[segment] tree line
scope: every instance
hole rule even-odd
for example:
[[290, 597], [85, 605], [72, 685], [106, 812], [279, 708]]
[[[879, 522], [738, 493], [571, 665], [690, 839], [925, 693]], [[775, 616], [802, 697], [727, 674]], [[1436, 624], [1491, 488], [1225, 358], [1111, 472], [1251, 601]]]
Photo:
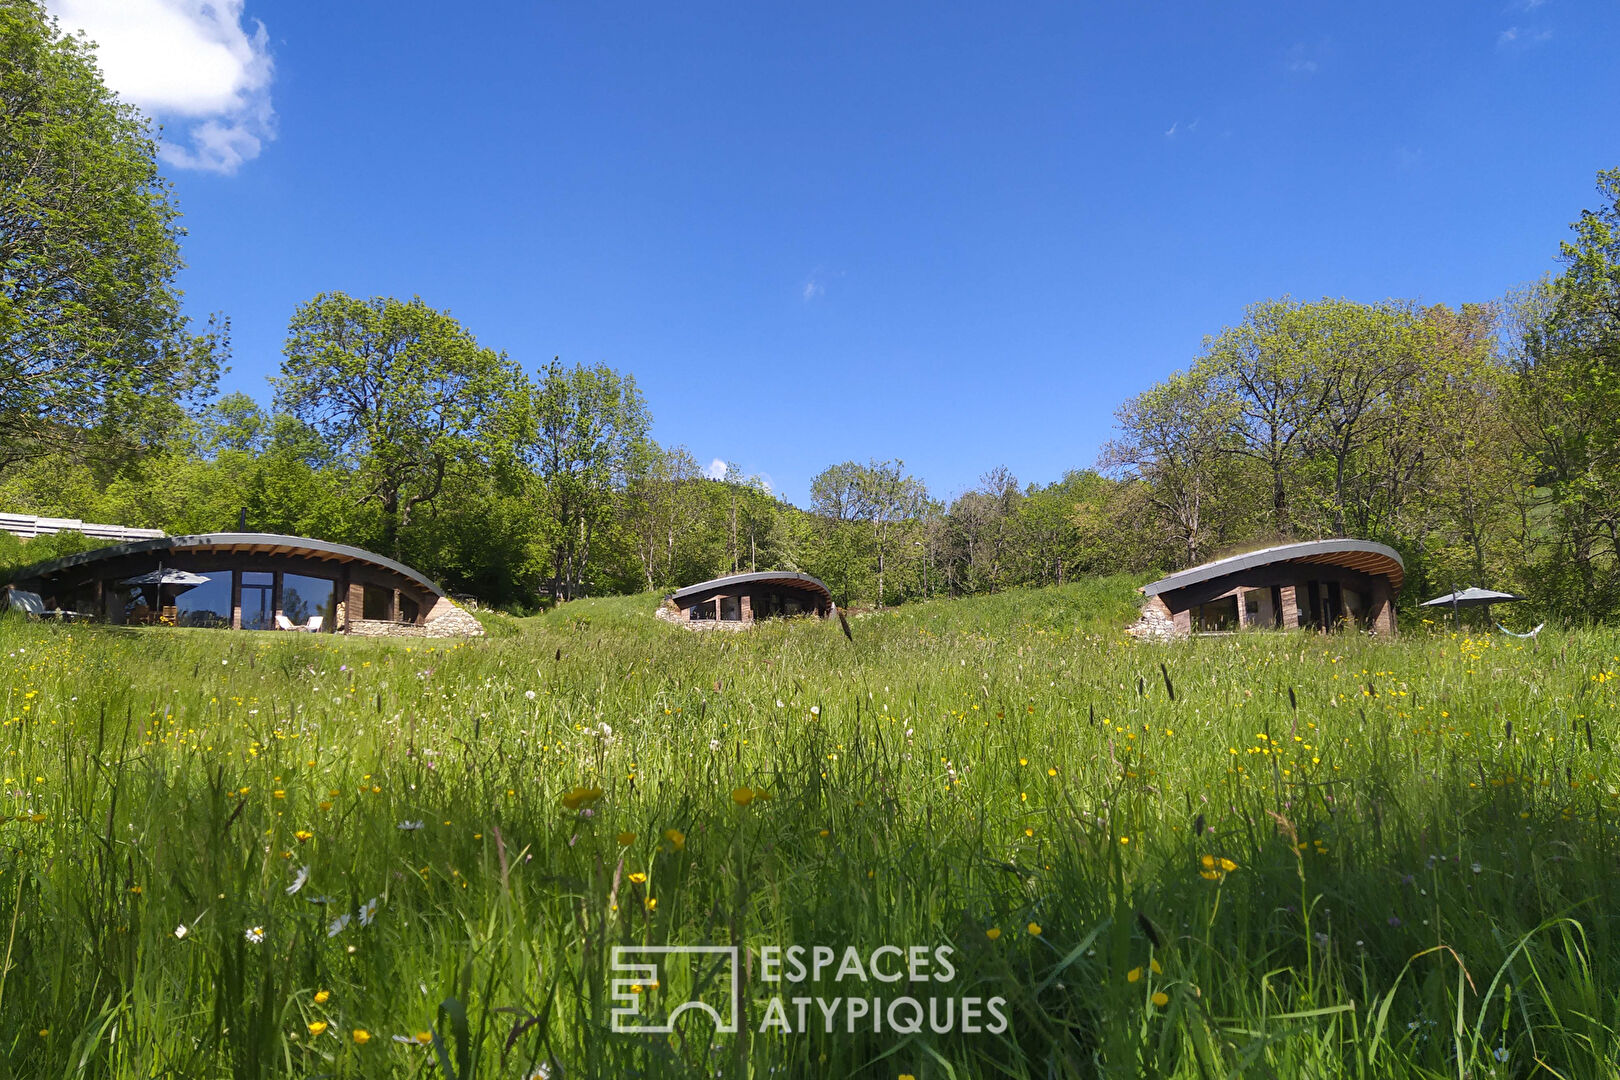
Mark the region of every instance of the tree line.
[[88, 46], [60, 33], [34, 0], [0, 0], [0, 460], [0, 507], [190, 532], [251, 528], [348, 542], [410, 562], [455, 591], [518, 610], [596, 593], [670, 589], [728, 572], [796, 568], [825, 579], [841, 603], [884, 603], [1060, 583], [1088, 573], [1167, 571], [1263, 543], [1343, 534], [1388, 542], [1405, 556], [1411, 595], [1474, 583], [1524, 590], [1566, 617], [1612, 617], [1620, 602], [1620, 170], [1599, 174], [1599, 205], [1576, 221], [1558, 273], [1501, 300], [1453, 307], [1404, 301], [1266, 299], [1206, 341], [1188, 367], [1125, 402], [1099, 459], [1048, 484], [1023, 484], [1005, 467], [990, 468], [970, 491], [943, 499], [897, 460], [834, 463], [812, 480], [809, 507], [796, 508], [735, 466], [712, 479], [686, 449], [653, 441], [650, 410], [632, 375], [601, 365], [522, 365], [422, 299], [318, 294], [292, 313], [270, 404], [216, 390], [231, 351], [227, 319], [194, 326], [180, 311], [180, 216], [157, 163], [149, 122], [104, 87]]

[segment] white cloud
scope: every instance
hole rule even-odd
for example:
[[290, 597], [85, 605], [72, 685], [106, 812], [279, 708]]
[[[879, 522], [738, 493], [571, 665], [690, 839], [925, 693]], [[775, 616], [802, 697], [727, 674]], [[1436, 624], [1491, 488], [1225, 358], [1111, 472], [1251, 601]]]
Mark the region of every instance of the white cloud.
[[1292, 46], [1287, 52], [1284, 59], [1284, 66], [1289, 73], [1308, 76], [1317, 73], [1320, 65], [1312, 55], [1313, 50], [1301, 41]]
[[729, 470], [727, 464], [723, 459], [715, 458], [711, 462], [704, 470], [704, 475], [710, 479], [715, 480], [723, 480]]
[[802, 297], [805, 302], [811, 301], [825, 294], [825, 285], [815, 279], [811, 279], [806, 282], [802, 290]]
[[1536, 30], [1527, 30], [1514, 25], [1498, 33], [1496, 43], [1499, 49], [1534, 46], [1550, 40], [1553, 35], [1550, 29]]
[[243, 0], [46, 0], [65, 31], [82, 33], [97, 45], [97, 57], [108, 87], [161, 121], [185, 127], [187, 139], [177, 139], [172, 131], [165, 131], [161, 157], [173, 165], [229, 174], [259, 154], [264, 142], [275, 137], [275, 114], [269, 97], [274, 65], [268, 50], [268, 35], [263, 23], [253, 19], [251, 33], [244, 23]]

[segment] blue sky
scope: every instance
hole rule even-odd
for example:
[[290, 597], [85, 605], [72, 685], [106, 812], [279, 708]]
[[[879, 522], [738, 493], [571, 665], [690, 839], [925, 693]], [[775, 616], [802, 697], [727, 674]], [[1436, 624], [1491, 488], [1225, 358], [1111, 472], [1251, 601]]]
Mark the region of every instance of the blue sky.
[[633, 372], [650, 402], [658, 439], [768, 475], [780, 493], [803, 505], [811, 476], [836, 460], [899, 457], [940, 496], [962, 491], [998, 463], [1042, 484], [1093, 462], [1121, 400], [1193, 359], [1203, 336], [1241, 319], [1245, 304], [1270, 296], [1486, 300], [1549, 270], [1600, 169], [1620, 166], [1620, 2], [1582, 2], [782, 5], [322, 3], [293, 0], [50, 0], [64, 20], [102, 37], [112, 83], [165, 120], [169, 168], [184, 215], [187, 307], [232, 317], [236, 355], [225, 385], [266, 399], [292, 309], [321, 290], [423, 297], [532, 369], [554, 356]]

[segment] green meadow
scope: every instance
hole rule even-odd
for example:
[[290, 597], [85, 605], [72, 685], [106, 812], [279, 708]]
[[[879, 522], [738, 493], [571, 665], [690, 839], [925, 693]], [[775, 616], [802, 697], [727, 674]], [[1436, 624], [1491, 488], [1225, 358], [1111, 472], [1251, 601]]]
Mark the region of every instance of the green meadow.
[[[1620, 760], [1616, 748], [1620, 632], [1547, 629], [1536, 643], [1409, 623], [1400, 639], [1262, 632], [1159, 646], [1126, 639], [1136, 581], [1121, 578], [860, 614], [847, 641], [835, 620], [770, 623], [746, 633], [691, 633], [653, 619], [654, 596], [579, 601], [532, 620], [488, 616], [488, 637], [471, 643], [398, 643], [293, 635], [0, 623], [0, 1077], [621, 1077], [1614, 1076], [1620, 1073], [1620, 944], [1613, 897], [1620, 852]], [[615, 946], [743, 946], [736, 1035], [689, 1010], [661, 1035], [613, 1031]], [[642, 1015], [657, 1016], [690, 997], [725, 1004], [725, 974], [699, 958], [631, 989]], [[854, 950], [861, 975], [772, 982], [770, 948]], [[926, 948], [932, 975], [887, 982], [884, 946]], [[889, 1005], [908, 994], [934, 1010], [915, 1031]]]

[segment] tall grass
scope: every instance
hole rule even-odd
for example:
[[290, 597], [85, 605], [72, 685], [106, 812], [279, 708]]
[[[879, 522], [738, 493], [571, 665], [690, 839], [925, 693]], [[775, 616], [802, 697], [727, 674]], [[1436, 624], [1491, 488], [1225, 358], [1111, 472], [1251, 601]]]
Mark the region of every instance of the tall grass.
[[[651, 618], [655, 597], [576, 602], [532, 620], [498, 620], [480, 643], [425, 645], [287, 635], [0, 624], [0, 1077], [525, 1076], [612, 1077], [1521, 1076], [1616, 1076], [1620, 959], [1613, 920], [1620, 780], [1615, 746], [1620, 634], [1545, 631], [1537, 644], [1414, 628], [1400, 639], [1260, 633], [1159, 646], [1127, 641], [1132, 583], [1108, 579], [1059, 589], [914, 606], [855, 618], [853, 644], [834, 625], [801, 620], [734, 633], [689, 633]], [[731, 1037], [690, 1013], [669, 1037], [611, 1031], [613, 946], [669, 943], [950, 948], [956, 976], [947, 984], [819, 983], [821, 997], [1005, 997], [1006, 1031], [898, 1034], [837, 1015], [835, 1030], [760, 1033], [766, 998], [811, 992], [764, 982], [756, 953], [744, 976], [742, 1032]], [[653, 1010], [716, 973], [699, 966], [643, 990]]]

